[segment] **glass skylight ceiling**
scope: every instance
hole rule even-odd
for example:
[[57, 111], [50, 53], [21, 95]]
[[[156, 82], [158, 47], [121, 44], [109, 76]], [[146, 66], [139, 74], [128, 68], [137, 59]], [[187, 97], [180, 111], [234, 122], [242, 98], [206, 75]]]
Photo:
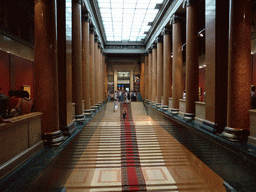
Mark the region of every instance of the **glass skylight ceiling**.
[[71, 15], [72, 11], [72, 4], [71, 0], [66, 0], [66, 39], [68, 40], [72, 40], [72, 13]]
[[154, 21], [155, 17], [159, 10], [155, 8], [156, 4], [161, 4], [164, 0], [98, 0], [98, 2], [105, 31], [107, 41], [140, 41], [145, 39], [146, 33], [151, 27], [147, 24]]

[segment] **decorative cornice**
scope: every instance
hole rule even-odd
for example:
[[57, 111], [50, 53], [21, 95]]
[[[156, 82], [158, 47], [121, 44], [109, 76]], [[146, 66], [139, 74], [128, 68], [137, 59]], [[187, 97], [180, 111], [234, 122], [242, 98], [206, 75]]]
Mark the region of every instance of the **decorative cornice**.
[[161, 32], [161, 31], [170, 21], [171, 16], [178, 10], [179, 10], [182, 5], [182, 0], [171, 0], [173, 1], [166, 0], [166, 2], [165, 0], [161, 9], [161, 10], [158, 11], [161, 12], [161, 17], [156, 19], [152, 26], [152, 29], [150, 29], [147, 36], [146, 37], [145, 41], [146, 45], [146, 49], [150, 48], [151, 44], [153, 43], [155, 39]]
[[145, 49], [145, 47], [140, 45], [106, 45], [105, 49]]
[[94, 0], [86, 0], [84, 1], [83, 1], [87, 10], [89, 11], [90, 15], [90, 25], [92, 22], [93, 26], [94, 24], [95, 30], [99, 36], [99, 40], [104, 46], [105, 41], [105, 37], [103, 24], [100, 18], [100, 12], [98, 6], [98, 2]]

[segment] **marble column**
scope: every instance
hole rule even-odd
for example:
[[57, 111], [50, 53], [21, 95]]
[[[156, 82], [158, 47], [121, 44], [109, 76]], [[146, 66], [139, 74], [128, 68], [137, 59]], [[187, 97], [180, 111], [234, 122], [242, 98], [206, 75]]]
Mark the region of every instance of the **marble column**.
[[104, 52], [103, 54], [102, 61], [103, 75], [103, 93], [102, 98], [103, 96], [103, 101], [105, 101], [107, 97], [107, 73], [106, 62], [106, 58]]
[[172, 97], [172, 61], [171, 54], [172, 56], [171, 49], [171, 29], [166, 27], [162, 32], [163, 36], [163, 106], [164, 108], [168, 108], [169, 104], [169, 97]]
[[148, 52], [148, 65], [149, 63], [148, 68], [148, 99], [151, 104], [152, 102], [152, 49], [149, 49]]
[[67, 135], [69, 136], [75, 129], [75, 120], [73, 116], [72, 118], [72, 93], [69, 88], [72, 88], [72, 77], [71, 70], [69, 70], [70, 65], [71, 67], [71, 62], [68, 62], [67, 58], [68, 56], [67, 52], [69, 52], [67, 45], [66, 34], [66, 20], [65, 1], [59, 0], [57, 2], [57, 20], [58, 26], [57, 24], [58, 38], [58, 51], [57, 49], [58, 57], [58, 71], [59, 103], [59, 120], [60, 130], [62, 130], [63, 134], [63, 135]]
[[251, 11], [251, 1], [245, 0], [240, 1], [234, 0], [230, 0], [230, 11], [229, 16], [230, 20], [229, 47], [228, 77], [228, 91], [227, 114], [227, 125], [223, 133], [223, 135], [234, 141], [239, 140], [239, 135], [244, 133], [243, 129], [244, 130], [249, 130], [250, 119], [248, 110], [250, 109], [251, 105], [250, 94], [251, 78]]
[[90, 113], [90, 67], [89, 48], [89, 14], [88, 16], [89, 12], [84, 10], [82, 13], [82, 33], [83, 31], [82, 38], [82, 82], [84, 106], [84, 111], [86, 114]]
[[95, 97], [94, 101], [95, 101], [93, 105], [95, 106], [99, 102], [98, 98], [97, 94], [98, 96], [98, 77], [97, 75], [98, 71], [98, 67], [97, 69], [98, 65], [98, 41], [97, 43], [98, 39], [98, 37], [95, 33], [94, 38], [94, 79], [93, 79], [95, 83], [94, 86], [95, 84], [95, 93], [94, 97]]
[[133, 90], [134, 90], [134, 77], [133, 79], [134, 75], [134, 71], [132, 69], [130, 72], [130, 89]]
[[161, 107], [161, 99], [163, 95], [163, 38], [162, 36], [158, 36], [156, 41], [157, 43], [157, 74], [156, 72], [157, 78], [157, 89], [156, 102], [157, 106]]
[[145, 68], [145, 62], [144, 60], [141, 64], [140, 79], [140, 91], [142, 99], [145, 99], [145, 84], [144, 80], [145, 76], [145, 70], [144, 72]]
[[91, 23], [90, 25], [90, 36], [89, 47], [90, 63], [90, 89], [91, 87], [90, 92], [90, 103], [91, 107], [95, 105], [95, 73], [94, 56], [94, 27]]
[[148, 55], [146, 52], [145, 57], [145, 71], [144, 69], [145, 73], [144, 71], [145, 76], [144, 80], [145, 84], [145, 89], [144, 87], [145, 91], [145, 100], [148, 100]]
[[59, 125], [59, 117], [58, 86], [57, 51], [57, 39], [56, 34], [57, 28], [56, 21], [56, 17], [52, 17], [56, 12], [56, 0], [52, 1], [44, 0], [35, 0], [34, 25], [35, 54], [35, 108], [37, 112], [42, 112], [42, 116], [41, 127], [43, 136], [42, 137], [46, 145], [53, 146], [60, 145], [64, 138], [60, 130]]
[[106, 60], [106, 56], [104, 56], [105, 68], [105, 95], [104, 99], [106, 100], [108, 97], [108, 68]]
[[103, 56], [102, 49], [103, 48], [99, 47], [99, 75], [100, 73], [99, 78], [99, 90], [100, 88], [99, 93], [99, 103], [103, 103], [103, 75], [102, 60]]
[[207, 13], [205, 17], [206, 21], [205, 40], [205, 58], [206, 62], [205, 81], [205, 119], [203, 122], [203, 124], [207, 125], [211, 131], [221, 133], [224, 129], [226, 125], [227, 117], [227, 98], [228, 56], [228, 45], [229, 23], [229, 1], [206, 0], [206, 6], [205, 8]]
[[182, 78], [183, 68], [182, 63], [183, 65], [182, 52], [182, 42], [181, 23], [181, 19], [179, 16], [175, 15], [172, 18], [172, 30], [173, 38], [172, 36], [173, 46], [173, 81], [172, 79], [173, 84], [172, 103], [171, 113], [174, 114], [178, 114], [179, 108], [179, 99], [182, 99], [182, 91], [183, 93], [182, 86]]
[[73, 0], [75, 1], [72, 1], [72, 76], [73, 84], [72, 90], [73, 98], [73, 102], [76, 103], [75, 108], [75, 119], [76, 117], [78, 123], [80, 123], [84, 121], [84, 117], [82, 103], [83, 98], [82, 89], [82, 37], [82, 32], [81, 11], [81, 1], [77, 0]]
[[155, 43], [153, 43], [152, 46], [152, 94], [151, 99], [154, 106], [156, 104], [157, 88], [157, 47]]
[[190, 121], [194, 119], [195, 115], [195, 101], [199, 101], [199, 65], [198, 44], [198, 33], [197, 20], [198, 22], [196, 15], [197, 7], [195, 1], [191, 0], [187, 3], [186, 12], [186, 108], [185, 112], [184, 117], [185, 120]]

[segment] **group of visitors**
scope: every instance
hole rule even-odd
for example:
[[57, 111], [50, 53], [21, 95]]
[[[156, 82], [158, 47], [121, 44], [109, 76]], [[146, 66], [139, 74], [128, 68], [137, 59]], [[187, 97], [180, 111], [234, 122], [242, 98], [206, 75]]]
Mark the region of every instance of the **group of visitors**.
[[120, 102], [125, 102], [138, 101], [142, 101], [142, 98], [140, 93], [135, 91], [129, 92], [125, 90], [126, 91], [122, 90], [119, 90], [114, 92], [113, 97], [109, 92], [108, 97], [108, 101], [116, 101], [116, 100]]
[[11, 121], [9, 118], [30, 113], [32, 111], [33, 105], [33, 100], [31, 100], [28, 92], [23, 90], [15, 90], [17, 91], [11, 90], [8, 92], [9, 96], [9, 97], [5, 95], [1, 92], [1, 86], [0, 88], [0, 122], [5, 122], [10, 123]]

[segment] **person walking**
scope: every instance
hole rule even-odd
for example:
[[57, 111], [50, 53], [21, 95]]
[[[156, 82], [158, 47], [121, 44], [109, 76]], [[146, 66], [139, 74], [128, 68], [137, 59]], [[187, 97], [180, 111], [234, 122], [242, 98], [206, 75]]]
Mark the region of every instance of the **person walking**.
[[116, 98], [114, 101], [114, 112], [116, 112], [118, 108], [118, 102]]
[[122, 114], [123, 114], [123, 118], [124, 122], [125, 122], [127, 114], [127, 110], [128, 109], [124, 108]]

